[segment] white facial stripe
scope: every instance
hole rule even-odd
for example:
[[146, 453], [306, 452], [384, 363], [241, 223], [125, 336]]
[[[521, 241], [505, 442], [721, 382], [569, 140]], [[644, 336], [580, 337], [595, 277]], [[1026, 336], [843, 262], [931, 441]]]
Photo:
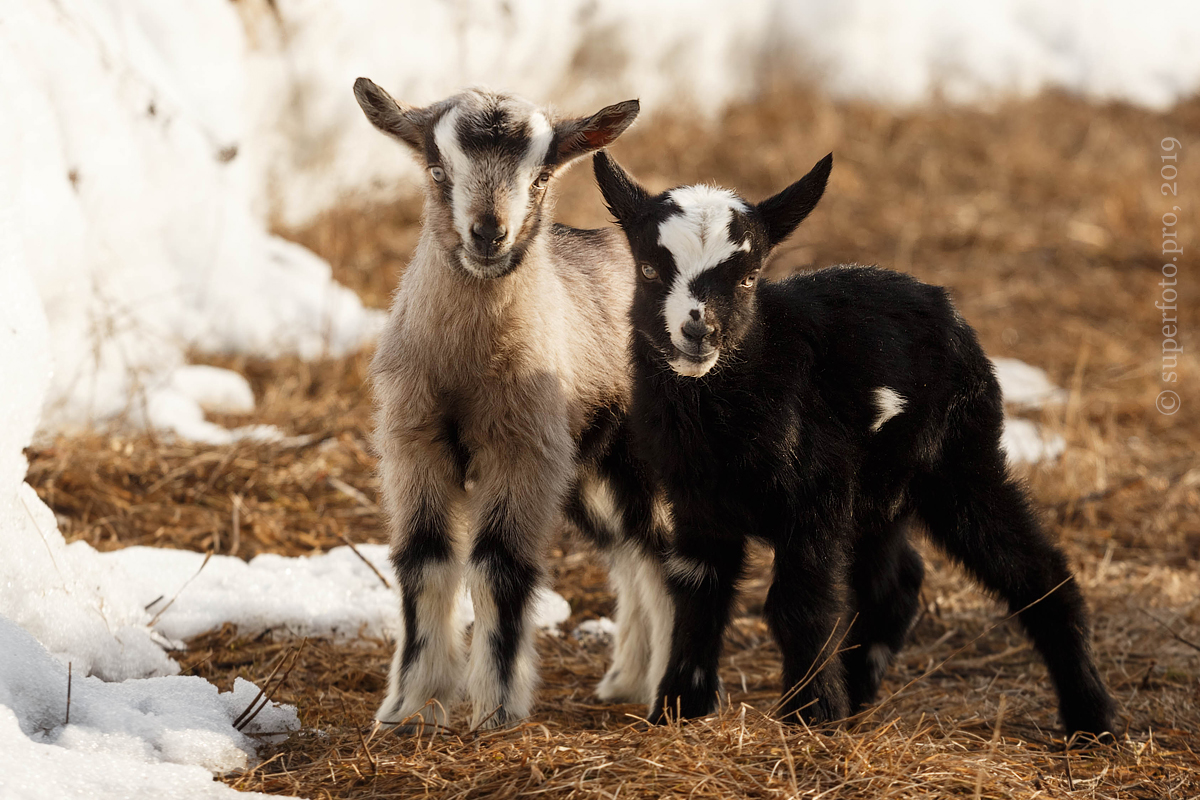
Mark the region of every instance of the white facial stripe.
[[453, 107], [441, 117], [434, 129], [434, 142], [441, 155], [443, 167], [446, 171], [451, 184], [451, 212], [454, 226], [463, 242], [470, 242], [470, 222], [463, 210], [469, 208], [469, 194], [471, 161], [461, 147], [457, 137], [457, 124], [460, 114], [459, 109]]
[[878, 413], [875, 420], [870, 428], [871, 432], [878, 432], [887, 421], [901, 413], [905, 407], [907, 402], [904, 397], [889, 387], [879, 387], [874, 390], [874, 398]]
[[531, 135], [530, 146], [522, 160], [521, 165], [522, 172], [536, 177], [545, 162], [554, 133], [553, 128], [542, 112], [533, 112], [528, 121]]
[[[667, 330], [674, 344], [681, 349], [687, 349], [680, 327], [692, 317], [692, 310], [698, 310], [703, 318], [704, 304], [692, 295], [689, 285], [695, 277], [725, 261], [737, 252], [750, 252], [750, 240], [747, 236], [739, 247], [729, 240], [733, 212], [746, 210], [745, 203], [730, 191], [698, 184], [673, 190], [668, 196], [682, 211], [659, 224], [659, 244], [671, 253], [676, 267], [676, 274], [663, 308]], [[711, 364], [698, 374], [706, 373]]]
[[507, 232], [504, 242], [511, 243], [524, 224], [530, 205], [530, 187], [541, 172], [553, 137], [553, 128], [542, 112], [534, 112], [528, 120], [531, 137], [529, 147], [520, 162], [516, 176], [507, 188]]
[[677, 277], [664, 303], [664, 313], [667, 323], [667, 329], [674, 344], [681, 349], [687, 349], [687, 344], [681, 331], [682, 325], [692, 317], [691, 311], [695, 310], [699, 313], [700, 319], [704, 319], [705, 303], [696, 299], [688, 289], [686, 283], [680, 281]]

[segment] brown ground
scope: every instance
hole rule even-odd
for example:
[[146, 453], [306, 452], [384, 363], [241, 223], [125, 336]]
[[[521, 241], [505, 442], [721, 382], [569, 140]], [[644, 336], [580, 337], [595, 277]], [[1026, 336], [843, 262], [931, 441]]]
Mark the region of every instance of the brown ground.
[[[1024, 471], [1048, 524], [1069, 553], [1094, 611], [1099, 662], [1120, 705], [1119, 745], [1086, 753], [1064, 753], [1044, 670], [1015, 626], [932, 551], [923, 615], [885, 684], [885, 702], [855, 724], [822, 731], [780, 727], [765, 716], [777, 692], [778, 656], [758, 617], [763, 569], [756, 570], [723, 660], [733, 707], [709, 721], [648, 731], [635, 720], [639, 707], [598, 705], [589, 693], [605, 667], [605, 647], [542, 635], [544, 691], [534, 720], [511, 731], [440, 738], [363, 737], [385, 682], [387, 644], [310, 642], [275, 698], [298, 705], [305, 731], [267, 752], [264, 765], [227, 781], [243, 788], [316, 797], [677, 796], [1194, 798], [1200, 795], [1200, 468], [1193, 453], [1200, 440], [1200, 341], [1195, 337], [1200, 281], [1192, 254], [1200, 224], [1200, 98], [1162, 114], [1049, 94], [983, 111], [938, 107], [903, 113], [830, 99], [802, 88], [782, 88], [732, 110], [710, 127], [662, 119], [643, 121], [613, 152], [653, 189], [703, 178], [735, 187], [755, 199], [783, 187], [832, 149], [837, 160], [827, 198], [775, 261], [775, 274], [842, 261], [881, 263], [948, 286], [990, 352], [1040, 365], [1071, 392], [1067, 404], [1034, 415], [1068, 441], [1059, 461]], [[220, 421], [277, 423], [292, 433], [316, 435], [316, 444], [297, 449], [247, 445], [213, 449], [124, 436], [65, 438], [31, 451], [30, 480], [57, 513], [67, 535], [106, 549], [138, 543], [251, 555], [264, 551], [303, 555], [353, 541], [380, 541], [364, 373], [367, 355], [327, 361], [208, 359], [247, 373], [260, 400], [254, 416]], [[332, 260], [337, 276], [383, 307], [416, 240], [420, 210], [412, 201], [365, 209], [349, 204], [292, 236]], [[239, 675], [261, 682], [296, 642], [244, 636], [229, 628], [196, 639], [182, 659], [185, 668], [227, 687]], [[1179, 287], [1185, 352], [1175, 387], [1160, 380], [1160, 216], [1178, 204], [1185, 251]], [[572, 602], [574, 622], [612, 612], [602, 570], [568, 538], [552, 558], [556, 587]], [[606, 223], [586, 166], [568, 176], [558, 218], [579, 224]], [[1163, 136], [1182, 141], [1178, 199], [1160, 194]], [[1154, 410], [1163, 388], [1178, 391], [1183, 408], [1171, 417]]]

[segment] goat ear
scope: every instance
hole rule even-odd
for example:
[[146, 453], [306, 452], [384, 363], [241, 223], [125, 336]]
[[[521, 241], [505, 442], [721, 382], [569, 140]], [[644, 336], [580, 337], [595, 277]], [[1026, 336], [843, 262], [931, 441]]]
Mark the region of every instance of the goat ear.
[[423, 152], [425, 146], [422, 120], [419, 110], [400, 104], [385, 91], [369, 79], [361, 77], [354, 82], [354, 96], [369, 121], [381, 131], [400, 140], [419, 152]]
[[772, 249], [787, 238], [815, 207], [823, 195], [831, 171], [833, 158], [831, 153], [816, 164], [808, 174], [776, 195], [758, 204], [757, 209], [766, 226], [769, 245]]
[[649, 193], [641, 186], [603, 149], [593, 155], [593, 166], [596, 179], [607, 206], [620, 225], [636, 217], [641, 206], [649, 200]]
[[594, 151], [605, 147], [617, 139], [635, 120], [640, 110], [640, 102], [635, 99], [608, 106], [589, 117], [562, 121], [555, 126], [555, 147], [554, 160], [556, 165], [561, 165]]

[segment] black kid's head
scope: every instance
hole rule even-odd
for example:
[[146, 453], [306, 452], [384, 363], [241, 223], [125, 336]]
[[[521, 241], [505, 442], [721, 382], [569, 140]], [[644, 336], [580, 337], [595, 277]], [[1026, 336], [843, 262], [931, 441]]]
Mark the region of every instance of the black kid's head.
[[755, 206], [728, 190], [704, 185], [683, 186], [652, 197], [605, 151], [595, 154], [594, 167], [599, 187], [610, 209], [627, 236], [639, 273], [632, 313], [636, 332], [654, 344], [674, 371], [688, 377], [702, 377], [716, 365], [722, 352], [736, 348], [754, 316], [755, 289], [763, 264], [772, 250], [791, 234], [816, 205], [824, 191], [832, 165], [832, 154], [825, 157], [804, 177], [781, 192]]

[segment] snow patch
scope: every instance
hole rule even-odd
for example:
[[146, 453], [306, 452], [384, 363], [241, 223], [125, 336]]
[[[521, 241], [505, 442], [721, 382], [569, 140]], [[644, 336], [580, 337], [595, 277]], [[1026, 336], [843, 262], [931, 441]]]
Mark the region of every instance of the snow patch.
[[[306, 557], [287, 557], [264, 553], [247, 562], [233, 556], [212, 556], [202, 570], [205, 554], [148, 547], [132, 547], [93, 556], [99, 566], [127, 576], [129, 590], [155, 614], [173, 600], [153, 625], [157, 632], [171, 639], [186, 639], [220, 627], [225, 621], [235, 623], [244, 634], [272, 629], [294, 636], [372, 637], [393, 638], [402, 628], [396, 591], [381, 582], [378, 575], [349, 547], [338, 547], [324, 554]], [[540, 590], [534, 617], [539, 628], [555, 629], [571, 615], [568, 602], [550, 589]], [[356, 549], [382, 576], [392, 575], [387, 545], [356, 545]], [[469, 594], [464, 588], [460, 593], [456, 610], [456, 622], [461, 630], [475, 618]]]
[[[1019, 410], [1035, 410], [1048, 404], [1066, 402], [1066, 392], [1051, 382], [1044, 370], [1013, 358], [992, 358], [994, 368], [1006, 405]], [[1000, 444], [1012, 463], [1034, 463], [1056, 460], [1065, 451], [1066, 441], [1058, 434], [1046, 433], [1036, 422], [1006, 415]]]
[[1040, 408], [1048, 404], [1066, 402], [1067, 392], [1052, 383], [1044, 370], [1016, 359], [1008, 358], [992, 358], [997, 378], [1001, 386], [1004, 402], [1008, 405], [1027, 408]]
[[232, 692], [222, 693], [202, 678], [178, 676], [106, 683], [75, 668], [71, 671], [69, 719], [67, 702], [68, 670], [28, 633], [11, 621], [0, 616], [0, 793], [6, 800], [126, 798], [162, 800], [246, 797], [212, 780], [212, 774], [244, 768], [252, 762], [255, 743], [247, 733], [280, 734], [300, 728], [294, 708], [270, 704], [240, 733], [231, 723], [251, 703], [259, 689], [239, 678]]
[[176, 370], [172, 377], [171, 389], [194, 401], [204, 412], [213, 413], [247, 414], [254, 410], [255, 399], [249, 383], [243, 376], [230, 370], [204, 365], [186, 365]]
[[572, 637], [580, 641], [598, 641], [603, 642], [612, 640], [617, 634], [617, 624], [607, 616], [596, 619], [581, 621], [572, 632]]
[[1046, 434], [1040, 426], [1030, 420], [1007, 417], [1001, 439], [1001, 445], [1012, 463], [1036, 463], [1057, 459], [1065, 449], [1065, 440], [1057, 434]]

